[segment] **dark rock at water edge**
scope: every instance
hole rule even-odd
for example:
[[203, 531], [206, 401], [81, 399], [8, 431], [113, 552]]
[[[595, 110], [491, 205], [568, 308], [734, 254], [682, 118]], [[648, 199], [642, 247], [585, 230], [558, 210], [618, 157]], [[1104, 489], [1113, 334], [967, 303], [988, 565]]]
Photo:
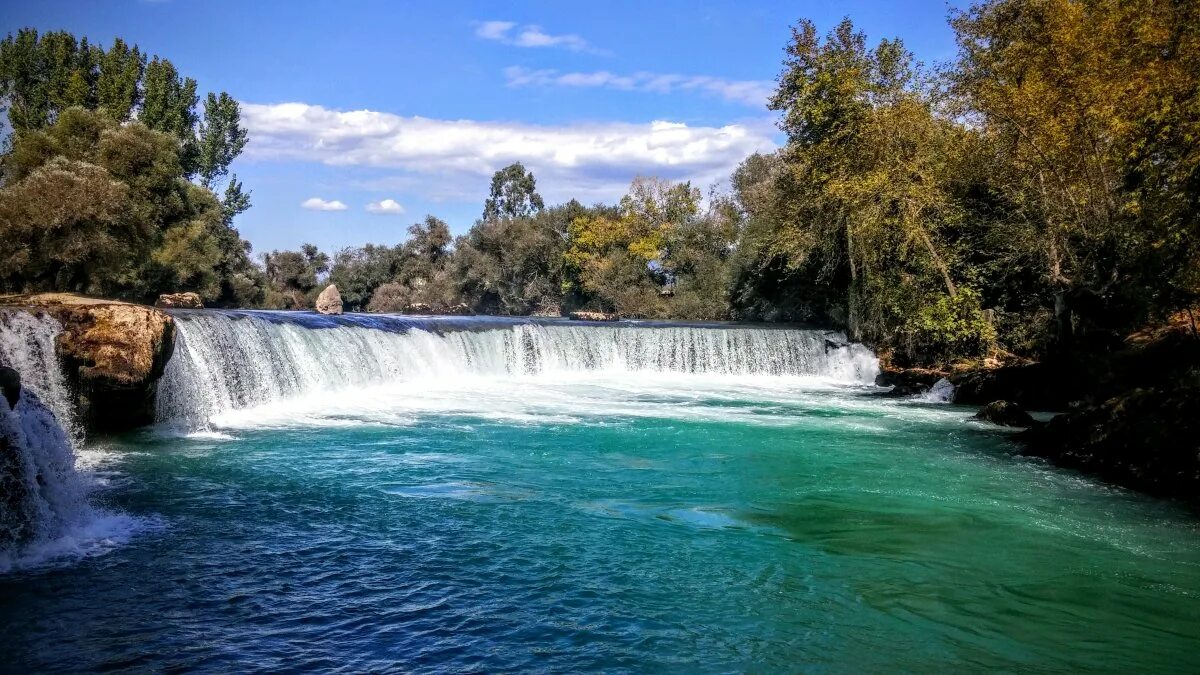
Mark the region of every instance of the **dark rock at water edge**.
[[891, 387], [891, 391], [880, 393], [886, 397], [908, 397], [922, 394], [929, 390], [936, 382], [946, 376], [940, 371], [915, 368], [904, 369], [888, 368], [880, 372], [875, 381], [875, 385], [881, 387]]
[[1060, 411], [1068, 409], [1071, 402], [1079, 399], [1087, 393], [1082, 389], [1079, 376], [1066, 367], [1042, 363], [1016, 365], [987, 370], [980, 370], [954, 374], [949, 378], [956, 388], [954, 398], [955, 403], [970, 405], [986, 405], [995, 401], [1005, 401], [1015, 403], [1027, 409]]
[[973, 418], [1002, 426], [1017, 427], [1031, 427], [1036, 425], [1036, 421], [1018, 404], [1006, 401], [993, 401], [980, 410]]
[[15, 369], [4, 366], [0, 366], [0, 394], [6, 401], [10, 409], [15, 408], [20, 397], [21, 391], [21, 386], [20, 375]]
[[1200, 507], [1200, 386], [1193, 385], [1164, 389], [1137, 389], [1112, 398], [1098, 405], [1066, 415], [1058, 416], [1047, 423], [1022, 433], [1020, 438], [1026, 442], [1023, 454], [1046, 458], [1057, 465], [1081, 470], [1117, 484], [1156, 495], [1183, 500]]

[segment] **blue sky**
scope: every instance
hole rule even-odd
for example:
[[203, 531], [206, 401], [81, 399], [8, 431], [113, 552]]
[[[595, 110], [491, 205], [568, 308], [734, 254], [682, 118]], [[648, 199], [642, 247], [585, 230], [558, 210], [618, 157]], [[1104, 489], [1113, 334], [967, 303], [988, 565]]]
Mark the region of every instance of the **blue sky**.
[[703, 189], [722, 180], [748, 152], [773, 149], [782, 139], [762, 101], [778, 71], [791, 24], [808, 17], [826, 31], [847, 14], [873, 40], [900, 36], [921, 61], [951, 59], [955, 50], [945, 2], [662, 2], [546, 3], [238, 2], [113, 0], [1, 2], [2, 28], [66, 29], [107, 45], [117, 35], [170, 59], [206, 91], [227, 91], [241, 102], [252, 142], [232, 168], [253, 192], [254, 207], [236, 222], [257, 253], [312, 242], [331, 252], [346, 245], [400, 242], [407, 226], [430, 212], [448, 221], [455, 233], [465, 232], [480, 213], [491, 172], [517, 159], [533, 169], [546, 200], [616, 201], [637, 174], [692, 181]]

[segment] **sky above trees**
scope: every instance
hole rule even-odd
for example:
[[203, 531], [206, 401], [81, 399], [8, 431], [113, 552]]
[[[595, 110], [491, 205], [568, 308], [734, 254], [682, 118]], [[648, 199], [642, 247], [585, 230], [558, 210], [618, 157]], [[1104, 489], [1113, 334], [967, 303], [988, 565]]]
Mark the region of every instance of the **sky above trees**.
[[531, 170], [546, 201], [618, 201], [636, 174], [691, 181], [702, 189], [725, 179], [750, 152], [774, 150], [783, 140], [765, 104], [779, 71], [790, 24], [806, 16], [825, 31], [847, 14], [872, 40], [898, 35], [920, 60], [935, 62], [953, 57], [955, 45], [943, 2], [746, 3], [519, 3], [503, 9], [484, 3], [441, 2], [423, 7], [396, 7], [387, 2], [349, 2], [297, 8], [283, 3], [204, 3], [122, 0], [84, 3], [53, 1], [5, 4], [0, 13], [4, 28], [64, 29], [106, 43], [118, 35], [150, 52], [166, 54], [205, 91], [227, 91], [239, 101], [251, 142], [232, 168], [253, 192], [253, 209], [238, 217], [238, 228], [259, 252], [311, 242], [328, 251], [365, 242], [394, 243], [404, 238], [407, 226], [432, 212], [448, 222], [453, 233], [464, 233], [480, 214], [493, 172], [517, 160]]

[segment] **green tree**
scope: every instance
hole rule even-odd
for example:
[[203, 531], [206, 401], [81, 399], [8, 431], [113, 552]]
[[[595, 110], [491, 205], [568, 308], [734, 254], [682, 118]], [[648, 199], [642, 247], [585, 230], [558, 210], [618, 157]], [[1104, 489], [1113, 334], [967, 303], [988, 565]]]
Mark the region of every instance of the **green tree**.
[[536, 190], [536, 181], [532, 173], [527, 171], [519, 161], [496, 172], [492, 178], [489, 195], [485, 203], [482, 220], [494, 220], [499, 218], [528, 216], [544, 208], [544, 202]]
[[99, 109], [105, 112], [118, 122], [125, 122], [130, 118], [141, 99], [139, 84], [146, 65], [146, 57], [137, 46], [130, 47], [120, 38], [115, 38], [108, 50], [102, 52], [99, 59], [99, 74], [96, 81], [96, 100]]
[[229, 166], [236, 157], [240, 154], [248, 140], [248, 133], [240, 124], [240, 109], [237, 101], [223, 91], [220, 95], [209, 93], [205, 101], [203, 118], [199, 127], [198, 154], [195, 172], [203, 186], [210, 188], [227, 174]]

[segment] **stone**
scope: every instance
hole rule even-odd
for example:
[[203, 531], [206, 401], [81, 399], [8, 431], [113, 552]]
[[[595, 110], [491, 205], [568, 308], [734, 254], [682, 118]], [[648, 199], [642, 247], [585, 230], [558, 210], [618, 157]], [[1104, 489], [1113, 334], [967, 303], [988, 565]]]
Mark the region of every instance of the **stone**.
[[0, 297], [0, 304], [43, 311], [57, 319], [63, 328], [56, 340], [56, 354], [64, 369], [70, 388], [75, 394], [79, 418], [86, 430], [112, 432], [123, 431], [154, 422], [157, 384], [173, 351], [175, 340], [175, 325], [173, 319], [163, 311], [148, 306], [60, 293]]
[[891, 398], [908, 397], [922, 394], [931, 389], [933, 385], [943, 378], [944, 374], [939, 371], [915, 368], [904, 369], [888, 368], [881, 371], [874, 382], [877, 387], [892, 387], [889, 391], [879, 394]]
[[610, 313], [591, 311], [573, 311], [568, 314], [570, 319], [580, 321], [607, 322], [619, 320], [619, 315], [615, 313]]
[[1044, 458], [1059, 466], [1086, 472], [1122, 486], [1163, 497], [1178, 499], [1200, 508], [1200, 385], [1185, 384], [1158, 388], [1137, 388], [1073, 412], [1056, 416], [1047, 423], [1022, 432], [1018, 438], [1026, 443], [1021, 454]]
[[15, 369], [8, 367], [0, 367], [0, 393], [7, 402], [10, 409], [15, 408], [20, 397], [21, 391], [21, 386], [20, 375]]
[[1001, 400], [989, 403], [975, 415], [974, 419], [990, 422], [1001, 426], [1018, 427], [1025, 428], [1035, 426], [1036, 422], [1019, 404]]
[[181, 292], [183, 293], [165, 294], [160, 295], [155, 303], [155, 307], [159, 308], [176, 309], [199, 309], [203, 308], [203, 303], [201, 297], [197, 294], [193, 292]]
[[461, 316], [472, 315], [473, 313], [469, 306], [464, 303], [458, 303], [447, 308], [445, 313], [448, 315], [454, 315]]
[[343, 305], [341, 297], [336, 285], [331, 284], [322, 291], [317, 298], [316, 303], [316, 311], [323, 314], [338, 315], [343, 314]]
[[431, 306], [425, 303], [408, 303], [403, 309], [403, 313], [408, 314], [412, 314], [429, 315], [434, 313]]

